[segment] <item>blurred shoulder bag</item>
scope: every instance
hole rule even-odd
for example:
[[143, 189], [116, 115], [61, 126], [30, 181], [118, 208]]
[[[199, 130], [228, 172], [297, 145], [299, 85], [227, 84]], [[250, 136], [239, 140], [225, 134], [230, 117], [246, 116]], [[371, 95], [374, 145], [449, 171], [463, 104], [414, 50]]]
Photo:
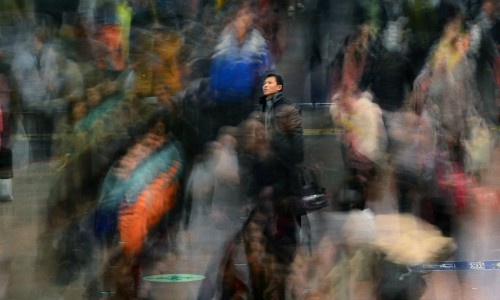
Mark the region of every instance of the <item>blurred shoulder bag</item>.
[[309, 170], [305, 169], [301, 174], [302, 180], [302, 188], [301, 205], [306, 212], [310, 212], [315, 211], [321, 209], [330, 205], [330, 199], [326, 192], [325, 188], [321, 186], [317, 177], [317, 176], [313, 170]]

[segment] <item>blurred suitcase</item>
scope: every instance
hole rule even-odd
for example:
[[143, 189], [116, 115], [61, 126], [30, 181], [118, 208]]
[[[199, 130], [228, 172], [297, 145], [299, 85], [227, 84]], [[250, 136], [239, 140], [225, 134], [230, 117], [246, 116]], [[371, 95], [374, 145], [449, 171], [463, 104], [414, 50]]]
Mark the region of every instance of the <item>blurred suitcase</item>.
[[12, 159], [12, 150], [7, 148], [2, 147], [0, 150], [0, 202], [5, 201], [13, 201], [12, 190], [12, 180], [13, 176]]

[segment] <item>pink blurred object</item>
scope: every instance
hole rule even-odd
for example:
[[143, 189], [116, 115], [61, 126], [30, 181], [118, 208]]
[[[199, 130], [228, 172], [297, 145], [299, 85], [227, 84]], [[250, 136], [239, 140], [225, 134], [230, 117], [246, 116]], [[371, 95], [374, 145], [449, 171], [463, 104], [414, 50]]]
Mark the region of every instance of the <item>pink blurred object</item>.
[[442, 168], [438, 168], [438, 172], [437, 176], [438, 180], [438, 186], [443, 190], [447, 191], [453, 198], [455, 210], [456, 213], [464, 213], [467, 207], [468, 187], [470, 181], [463, 171], [457, 166], [453, 165], [451, 169]]
[[458, 168], [454, 168], [452, 175], [453, 179], [453, 194], [455, 202], [455, 209], [457, 213], [461, 213], [466, 210], [467, 202], [467, 178], [463, 171], [458, 170]]
[[472, 208], [475, 211], [486, 211], [495, 212], [500, 211], [500, 193], [498, 189], [488, 186], [474, 185], [470, 187], [469, 192]]

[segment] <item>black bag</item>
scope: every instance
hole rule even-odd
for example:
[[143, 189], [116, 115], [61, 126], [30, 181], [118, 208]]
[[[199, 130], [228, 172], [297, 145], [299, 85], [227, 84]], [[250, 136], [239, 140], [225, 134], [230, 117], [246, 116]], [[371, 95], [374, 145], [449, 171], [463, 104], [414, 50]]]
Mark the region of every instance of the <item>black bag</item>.
[[335, 210], [338, 211], [344, 211], [342, 212], [349, 211], [355, 209], [360, 209], [360, 210], [364, 209], [365, 203], [363, 195], [364, 192], [362, 186], [354, 182], [346, 181], [338, 191], [335, 195], [335, 200], [333, 204]]
[[305, 170], [302, 174], [302, 191], [301, 204], [306, 212], [310, 212], [318, 210], [325, 207], [329, 206], [331, 201], [329, 197], [326, 193], [325, 188], [320, 185], [317, 177], [314, 171], [310, 170]]
[[0, 179], [9, 179], [13, 178], [13, 165], [12, 150], [7, 148], [2, 147], [1, 149], [0, 147]]
[[407, 266], [394, 263], [384, 259], [380, 261], [380, 271], [381, 277], [377, 287], [377, 293], [380, 299], [395, 300], [416, 300], [421, 298], [426, 288], [426, 283], [421, 274], [411, 270]]
[[7, 202], [13, 200], [12, 189], [13, 168], [12, 165], [12, 150], [2, 147], [0, 150], [0, 202]]
[[7, 148], [2, 147], [0, 150], [0, 202], [7, 202], [13, 200], [12, 189], [13, 167], [13, 160], [12, 150]]

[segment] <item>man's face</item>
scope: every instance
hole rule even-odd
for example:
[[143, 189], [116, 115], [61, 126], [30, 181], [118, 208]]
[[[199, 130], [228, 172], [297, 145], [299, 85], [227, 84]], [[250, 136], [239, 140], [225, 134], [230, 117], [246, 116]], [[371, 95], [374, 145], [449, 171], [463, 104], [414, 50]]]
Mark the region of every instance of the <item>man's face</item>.
[[278, 85], [277, 80], [276, 82], [276, 77], [272, 76], [265, 78], [263, 85], [263, 94], [267, 97], [273, 96], [273, 95], [282, 90], [282, 85]]

